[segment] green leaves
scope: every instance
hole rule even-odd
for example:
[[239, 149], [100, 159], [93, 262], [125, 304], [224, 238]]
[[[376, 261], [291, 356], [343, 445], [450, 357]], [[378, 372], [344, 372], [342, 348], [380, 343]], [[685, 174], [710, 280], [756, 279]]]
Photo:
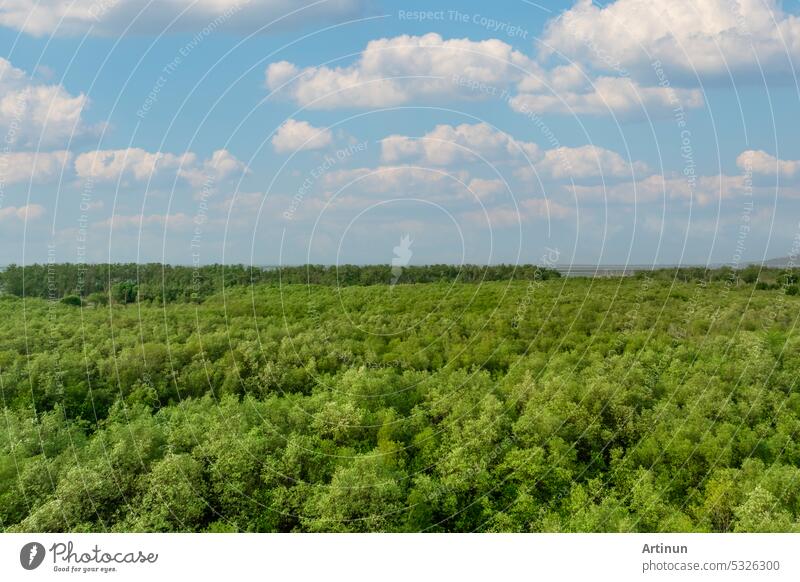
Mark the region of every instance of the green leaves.
[[[707, 272], [685, 273], [688, 282], [674, 282], [655, 273], [651, 279], [542, 281], [532, 293], [528, 283], [447, 284], [452, 267], [436, 266], [411, 272], [421, 283], [380, 286], [381, 268], [351, 267], [341, 271], [352, 288], [336, 288], [336, 271], [321, 266], [284, 273], [299, 284], [309, 275], [318, 285], [272, 285], [273, 272], [262, 271], [263, 283], [249, 288], [250, 271], [207, 267], [200, 306], [183, 300], [183, 270], [140, 265], [149, 280], [142, 282], [125, 266], [115, 266], [110, 307], [108, 290], [93, 288], [81, 310], [42, 299], [0, 299], [0, 384], [4, 407], [0, 435], [0, 528], [14, 531], [787, 531], [797, 529], [800, 516], [800, 393], [796, 387], [800, 340], [794, 325], [800, 300], [776, 290], [727, 285]], [[218, 295], [223, 275], [237, 286]], [[14, 290], [19, 270], [11, 269], [6, 282]], [[471, 282], [483, 272], [474, 269], [464, 275]], [[71, 293], [70, 273], [59, 282]]]

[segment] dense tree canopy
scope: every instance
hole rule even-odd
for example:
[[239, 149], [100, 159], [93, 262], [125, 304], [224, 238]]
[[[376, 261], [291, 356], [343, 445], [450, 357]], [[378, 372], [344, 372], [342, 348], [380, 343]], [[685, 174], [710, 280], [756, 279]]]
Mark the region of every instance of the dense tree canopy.
[[[108, 305], [5, 295], [0, 298], [0, 388], [4, 410], [0, 440], [0, 526], [9, 531], [793, 531], [800, 529], [800, 396], [797, 385], [800, 341], [796, 327], [800, 299], [788, 290], [794, 282], [777, 277], [766, 286], [738, 277], [672, 278], [655, 274], [615, 280], [537, 278], [470, 284], [449, 280], [418, 284], [361, 286], [249, 283], [245, 270], [239, 285], [205, 297], [203, 304], [141, 302], [142, 278], [133, 305], [114, 296]], [[136, 274], [120, 272], [120, 282], [137, 281]]]

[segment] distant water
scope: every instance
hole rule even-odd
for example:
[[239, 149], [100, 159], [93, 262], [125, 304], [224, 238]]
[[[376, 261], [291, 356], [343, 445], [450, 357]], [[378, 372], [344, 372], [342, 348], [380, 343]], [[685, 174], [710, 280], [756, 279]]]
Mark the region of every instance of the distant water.
[[707, 268], [712, 269], [722, 267], [722, 264], [703, 265], [687, 264], [680, 265], [678, 264], [621, 264], [617, 265], [613, 264], [574, 264], [570, 265], [557, 265], [553, 267], [556, 270], [563, 276], [568, 277], [582, 277], [595, 276], [600, 277], [623, 276], [631, 276], [637, 273], [642, 272], [665, 269], [690, 268]]

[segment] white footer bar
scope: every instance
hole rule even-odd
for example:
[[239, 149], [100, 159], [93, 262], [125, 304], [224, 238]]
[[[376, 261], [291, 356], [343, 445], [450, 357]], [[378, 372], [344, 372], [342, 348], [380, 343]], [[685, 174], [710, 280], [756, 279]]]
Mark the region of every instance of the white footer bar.
[[203, 580], [323, 580], [341, 581], [476, 580], [738, 580], [800, 580], [800, 534], [383, 534], [53, 534], [1, 534], [0, 539], [0, 580], [98, 579], [107, 580], [182, 580], [194, 575]]

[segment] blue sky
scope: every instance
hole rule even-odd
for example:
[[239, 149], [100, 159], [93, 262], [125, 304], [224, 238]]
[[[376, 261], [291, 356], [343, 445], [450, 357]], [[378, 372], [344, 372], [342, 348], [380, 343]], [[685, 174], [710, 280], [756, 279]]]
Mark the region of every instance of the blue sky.
[[78, 0], [71, 4], [43, 1], [32, 11], [27, 2], [0, 7], [0, 45], [2, 49], [0, 128], [5, 145], [0, 168], [0, 262], [123, 261], [286, 263], [389, 263], [402, 236], [411, 237], [412, 262], [540, 262], [555, 250], [560, 262], [647, 263], [741, 262], [792, 254], [800, 226], [800, 143], [796, 128], [799, 90], [794, 68], [800, 45], [800, 23], [793, 5], [771, 1], [618, 0], [601, 5], [584, 2], [461, 2], [457, 3], [269, 0], [177, 2], [153, 7], [140, 0]]

